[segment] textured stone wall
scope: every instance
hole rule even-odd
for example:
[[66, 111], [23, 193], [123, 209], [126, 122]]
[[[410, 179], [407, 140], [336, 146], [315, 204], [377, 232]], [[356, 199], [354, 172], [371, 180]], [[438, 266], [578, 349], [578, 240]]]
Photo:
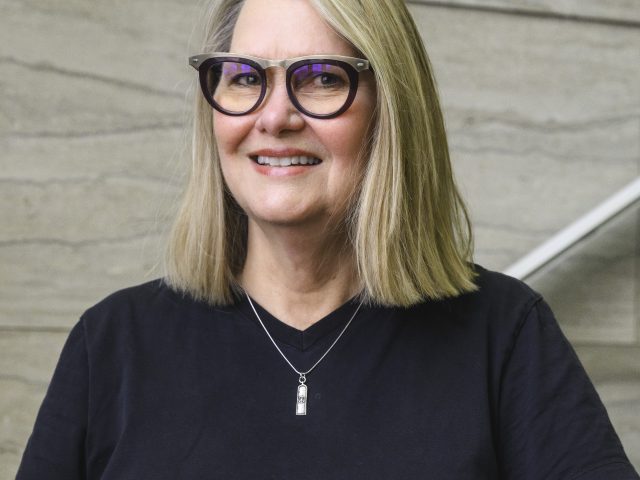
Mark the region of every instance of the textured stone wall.
[[[197, 53], [189, 44], [200, 3], [174, 0], [100, 1], [0, 0], [0, 416], [0, 479], [12, 479], [66, 334], [83, 310], [114, 290], [158, 276], [163, 234], [182, 183], [186, 110], [194, 72], [186, 64], [187, 55]], [[476, 229], [478, 262], [492, 269], [502, 269], [640, 174], [640, 10], [634, 0], [470, 0], [416, 1], [409, 2], [434, 64], [445, 110], [456, 173], [472, 210]], [[640, 207], [636, 207], [613, 221], [530, 280], [547, 297], [594, 380], [632, 460], [640, 467], [640, 394]]]

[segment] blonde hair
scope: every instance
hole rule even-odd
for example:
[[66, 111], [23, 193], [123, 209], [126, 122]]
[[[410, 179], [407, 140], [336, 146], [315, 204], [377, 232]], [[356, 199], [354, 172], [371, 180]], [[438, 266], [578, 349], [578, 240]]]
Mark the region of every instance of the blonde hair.
[[[377, 107], [364, 172], [346, 224], [365, 301], [383, 305], [409, 306], [425, 300], [455, 296], [475, 289], [472, 259], [473, 242], [469, 217], [453, 177], [443, 119], [431, 66], [418, 31], [403, 0], [309, 0], [324, 20], [372, 64], [377, 90]], [[247, 247], [247, 218], [225, 186], [213, 133], [211, 108], [202, 95], [196, 95], [191, 172], [183, 202], [172, 231], [166, 257], [167, 281], [172, 287], [215, 305], [232, 303], [238, 288], [236, 276], [242, 269]], [[203, 51], [229, 51], [233, 29], [244, 0], [216, 0], [207, 14]]]

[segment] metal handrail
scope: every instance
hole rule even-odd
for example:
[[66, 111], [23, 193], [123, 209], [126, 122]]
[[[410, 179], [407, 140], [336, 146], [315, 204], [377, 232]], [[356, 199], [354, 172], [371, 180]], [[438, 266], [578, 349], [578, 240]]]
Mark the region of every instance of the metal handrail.
[[592, 210], [575, 221], [516, 262], [503, 271], [508, 275], [522, 280], [533, 274], [586, 236], [629, 207], [640, 200], [640, 176], [638, 178], [600, 204]]

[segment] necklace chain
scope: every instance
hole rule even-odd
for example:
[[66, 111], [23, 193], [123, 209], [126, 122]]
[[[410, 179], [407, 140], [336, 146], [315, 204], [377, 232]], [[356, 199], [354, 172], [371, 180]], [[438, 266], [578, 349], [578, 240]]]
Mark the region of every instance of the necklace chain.
[[265, 326], [252, 301], [247, 292], [245, 292], [250, 305], [259, 322], [267, 335], [279, 353], [289, 365], [300, 377], [300, 383], [303, 384], [306, 380], [306, 375], [310, 373], [326, 356], [332, 349], [339, 340], [355, 317], [362, 305], [362, 300], [340, 333], [330, 346], [315, 364], [305, 372], [300, 371], [294, 367], [294, 366], [284, 354], [275, 341]]

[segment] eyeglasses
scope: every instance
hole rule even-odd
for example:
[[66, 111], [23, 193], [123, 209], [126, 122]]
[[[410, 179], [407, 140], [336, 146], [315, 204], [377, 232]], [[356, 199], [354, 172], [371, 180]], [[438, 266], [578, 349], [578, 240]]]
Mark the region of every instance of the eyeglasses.
[[268, 68], [281, 67], [286, 70], [286, 88], [291, 102], [301, 112], [310, 117], [324, 119], [333, 118], [345, 112], [351, 105], [356, 95], [358, 84], [359, 72], [370, 69], [369, 61], [363, 59], [333, 55], [317, 55], [280, 60], [271, 60], [249, 56], [241, 56], [231, 53], [213, 53], [193, 56], [189, 58], [189, 64], [199, 71], [200, 86], [206, 99], [211, 106], [223, 114], [237, 116], [248, 114], [257, 109], [264, 99], [270, 87], [266, 72]]

